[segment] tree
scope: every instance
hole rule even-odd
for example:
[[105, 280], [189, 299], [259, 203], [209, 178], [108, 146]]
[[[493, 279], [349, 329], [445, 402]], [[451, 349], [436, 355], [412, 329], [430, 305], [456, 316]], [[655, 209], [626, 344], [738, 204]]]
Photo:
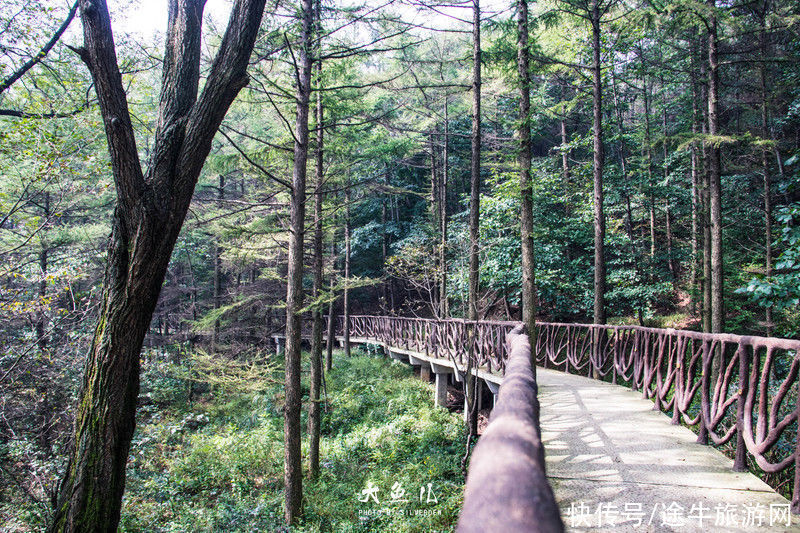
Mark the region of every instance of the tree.
[[708, 31], [708, 98], [709, 172], [709, 201], [710, 221], [711, 303], [711, 331], [715, 333], [722, 332], [724, 328], [724, 312], [723, 293], [724, 289], [722, 227], [721, 176], [721, 150], [719, 140], [715, 138], [720, 135], [719, 109], [720, 89], [718, 51], [718, 20], [715, 0], [707, 0], [710, 13], [707, 23]]
[[158, 115], [151, 157], [143, 173], [118, 64], [108, 9], [105, 0], [81, 0], [80, 5], [85, 45], [77, 50], [92, 75], [104, 123], [117, 197], [112, 226], [100, 315], [86, 363], [70, 456], [60, 487], [51, 531], [115, 530], [119, 521], [127, 458], [135, 424], [136, 403], [139, 389], [139, 355], [165, 275], [168, 263], [215, 132], [239, 91], [247, 84], [246, 68], [264, 9], [264, 0], [237, 0], [232, 7], [229, 23], [202, 91], [199, 95], [202, 0], [171, 0]]
[[530, 83], [528, 29], [528, 9], [527, 0], [518, 0], [518, 77], [520, 97], [518, 137], [520, 146], [518, 157], [521, 201], [520, 217], [521, 221], [522, 275], [522, 292], [523, 322], [527, 329], [531, 345], [535, 346], [536, 293], [535, 282], [535, 259], [534, 252], [532, 190], [531, 179], [530, 100]]
[[322, 82], [321, 39], [322, 32], [321, 11], [321, 0], [316, 0], [314, 13], [316, 42], [315, 51], [317, 59], [316, 72], [317, 92], [316, 96], [315, 119], [316, 132], [314, 198], [313, 270], [313, 283], [312, 296], [316, 303], [312, 311], [312, 321], [311, 361], [309, 398], [310, 402], [308, 420], [309, 446], [309, 475], [312, 479], [319, 474], [319, 451], [321, 420], [320, 393], [322, 378], [322, 336], [323, 322], [321, 298], [323, 289], [323, 235], [324, 137], [324, 110], [322, 96]]
[[309, 143], [309, 108], [311, 85], [313, 8], [312, 0], [303, 0], [301, 4], [301, 30], [295, 68], [296, 90], [296, 120], [294, 132], [294, 159], [292, 180], [286, 309], [285, 394], [284, 463], [285, 521], [290, 525], [296, 522], [302, 514], [301, 426], [300, 421], [301, 397], [300, 375], [301, 369], [301, 314], [303, 303], [303, 252], [305, 227], [306, 178]]
[[[480, 250], [479, 235], [480, 228], [479, 221], [480, 209], [481, 159], [481, 33], [480, 25], [481, 21], [480, 0], [473, 0], [473, 35], [472, 66], [473, 70], [472, 87], [472, 119], [469, 214], [469, 241], [470, 245], [469, 264], [468, 320], [476, 322], [479, 318], [478, 308], [479, 302], [479, 254]], [[467, 368], [465, 387], [468, 432], [470, 436], [477, 435], [477, 400], [480, 383], [472, 372], [474, 353], [476, 346], [475, 332], [473, 328], [470, 340], [470, 361]]]

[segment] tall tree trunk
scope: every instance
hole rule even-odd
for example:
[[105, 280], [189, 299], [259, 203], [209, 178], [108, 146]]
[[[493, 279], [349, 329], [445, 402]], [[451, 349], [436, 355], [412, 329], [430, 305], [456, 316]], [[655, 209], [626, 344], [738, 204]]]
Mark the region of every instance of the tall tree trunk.
[[[214, 241], [214, 257], [213, 255], [214, 267], [213, 304], [215, 311], [221, 307], [222, 277], [221, 252], [222, 253], [219, 236], [215, 236]], [[217, 200], [217, 206], [220, 211], [223, 207], [225, 186], [225, 176], [221, 173], [219, 176]], [[212, 345], [215, 350], [219, 339], [220, 325], [220, 320], [217, 318], [214, 323], [212, 339]]]
[[707, 0], [711, 13], [709, 18], [708, 51], [708, 101], [709, 135], [712, 139], [709, 148], [709, 181], [711, 236], [711, 331], [715, 333], [724, 331], [724, 306], [723, 297], [724, 289], [723, 266], [722, 231], [721, 176], [721, 160], [720, 147], [715, 139], [720, 135], [718, 107], [719, 103], [719, 73], [716, 4], [714, 0]]
[[[710, 188], [710, 160], [709, 143], [704, 141], [702, 145], [701, 155], [703, 164], [701, 176], [702, 182], [702, 212], [703, 246], [703, 312], [702, 319], [704, 332], [711, 332], [711, 299], [711, 279], [712, 275], [711, 258]], [[701, 88], [701, 100], [704, 104], [703, 111], [702, 134], [706, 137], [709, 131], [708, 110], [708, 66], [707, 61], [702, 61], [700, 66], [702, 83]]]
[[[40, 279], [38, 292], [40, 309], [36, 313], [35, 329], [36, 341], [39, 352], [39, 363], [42, 374], [35, 382], [39, 399], [39, 409], [41, 417], [41, 427], [39, 431], [39, 438], [42, 449], [49, 453], [51, 452], [51, 444], [50, 427], [51, 415], [49, 387], [44, 375], [52, 365], [51, 359], [48, 355], [48, 340], [46, 331], [47, 323], [47, 314], [45, 310], [45, 303], [47, 295], [47, 282], [49, 262], [49, 244], [44, 236], [46, 232], [42, 230], [41, 237], [41, 247], [39, 254]], [[42, 217], [46, 224], [49, 224], [51, 215], [50, 192], [45, 191], [43, 196]]]
[[302, 26], [297, 54], [296, 75], [296, 113], [293, 175], [290, 214], [290, 236], [289, 241], [286, 310], [285, 391], [284, 424], [284, 475], [285, 521], [288, 525], [295, 524], [302, 514], [302, 473], [301, 450], [301, 333], [302, 327], [301, 312], [303, 305], [303, 271], [307, 166], [309, 135], [309, 109], [311, 82], [313, 6], [311, 0], [301, 0]]
[[[691, 314], [695, 317], [698, 309], [697, 302], [699, 296], [698, 281], [699, 237], [699, 231], [701, 198], [699, 174], [700, 170], [699, 157], [696, 140], [691, 143], [691, 237], [690, 289], [691, 303]], [[697, 81], [695, 71], [696, 66], [695, 55], [695, 41], [692, 37], [690, 41], [690, 80], [692, 100], [692, 135], [694, 140], [699, 132], [698, 124], [699, 120], [698, 97]]]
[[[643, 94], [645, 135], [643, 148], [647, 166], [648, 194], [649, 221], [650, 237], [650, 281], [653, 282], [654, 272], [654, 262], [656, 247], [656, 225], [655, 186], [653, 172], [652, 138], [650, 122], [651, 120], [651, 109], [650, 90], [646, 74], [643, 74]], [[645, 66], [644, 52], [640, 51], [640, 57], [643, 69]]]
[[[769, 163], [770, 148], [766, 147], [761, 150], [761, 162], [763, 177], [765, 240], [765, 274], [767, 279], [771, 279], [773, 272], [772, 227], [772, 212], [771, 177]], [[767, 88], [767, 67], [766, 62], [769, 52], [767, 37], [766, 18], [769, 8], [769, 1], [765, 0], [763, 4], [763, 10], [760, 14], [761, 23], [760, 40], [761, 55], [763, 60], [759, 65], [759, 73], [761, 108], [761, 127], [763, 140], [770, 140], [768, 100], [769, 96]], [[774, 328], [772, 306], [768, 304], [765, 309], [765, 336], [771, 336]]]
[[595, 324], [605, 324], [606, 320], [605, 298], [606, 286], [606, 270], [604, 250], [605, 231], [603, 178], [604, 156], [602, 121], [602, 94], [600, 37], [601, 33], [599, 0], [591, 0], [592, 49], [593, 58], [592, 63], [593, 112], [593, 171], [594, 233], [594, 313], [593, 320]]
[[[528, 40], [528, 9], [527, 0], [518, 0], [518, 28], [517, 59], [520, 102], [518, 137], [520, 146], [518, 156], [521, 204], [522, 294], [523, 319], [530, 341], [531, 347], [535, 347], [536, 329], [535, 325], [537, 305], [535, 279], [535, 257], [534, 248], [531, 170], [530, 97], [529, 47]], [[532, 353], [532, 367], [535, 373], [536, 354]]]
[[[44, 237], [41, 237], [41, 248], [39, 252], [39, 264], [41, 276], [39, 283], [39, 289], [38, 293], [42, 309], [37, 311], [35, 324], [36, 342], [41, 355], [45, 357], [48, 347], [48, 342], [46, 334], [46, 330], [47, 316], [43, 309], [47, 291], [48, 258], [49, 254], [49, 246]], [[44, 192], [44, 202], [42, 216], [46, 224], [49, 220], [51, 215], [50, 210], [50, 192]]]
[[636, 255], [636, 251], [635, 236], [633, 230], [633, 219], [630, 192], [631, 190], [630, 177], [627, 171], [627, 153], [625, 139], [625, 128], [622, 113], [619, 102], [616, 77], [612, 69], [612, 89], [614, 108], [619, 134], [618, 149], [617, 149], [622, 177], [625, 185], [623, 192], [626, 210], [625, 221], [625, 229], [630, 241], [630, 247], [631, 259], [636, 266], [636, 271], [639, 271], [638, 261]]
[[[472, 113], [470, 192], [469, 227], [470, 241], [468, 305], [468, 320], [477, 321], [479, 317], [478, 307], [479, 293], [479, 228], [481, 165], [480, 159], [481, 153], [481, 58], [480, 23], [481, 19], [480, 0], [473, 0], [473, 69], [472, 92]], [[477, 435], [477, 379], [471, 372], [466, 375], [467, 428], [471, 437]], [[474, 364], [475, 334], [473, 325], [469, 343], [470, 367]]]
[[[440, 199], [440, 182], [436, 154], [436, 149], [433, 132], [429, 133], [429, 147], [431, 159], [431, 183], [430, 210], [431, 224], [434, 234], [441, 230], [441, 223], [440, 218], [441, 214]], [[434, 254], [434, 273], [432, 281], [430, 285], [430, 296], [429, 300], [431, 308], [432, 315], [436, 317], [441, 317], [440, 313], [442, 308], [440, 292], [442, 265], [440, 253]]]
[[562, 148], [561, 152], [562, 168], [562, 176], [565, 192], [565, 193], [569, 194], [569, 186], [571, 178], [570, 176], [569, 155], [569, 150], [565, 148], [569, 142], [568, 134], [567, 133], [566, 118], [561, 118], [560, 123], [560, 131]]
[[[321, 0], [315, 0], [314, 5], [316, 71], [317, 87], [315, 112], [316, 116], [315, 184], [314, 225], [314, 266], [313, 299], [317, 302], [322, 295], [323, 275], [323, 232], [322, 221], [324, 164], [324, 115], [321, 86], [322, 82], [322, 62], [320, 58], [321, 18]], [[321, 421], [320, 396], [322, 380], [322, 346], [323, 320], [321, 303], [317, 303], [313, 309], [312, 338], [310, 360], [310, 382], [308, 423], [309, 445], [309, 477], [314, 478], [319, 474], [320, 458], [319, 454]]]
[[[336, 302], [335, 287], [335, 272], [332, 272], [330, 278], [330, 301], [328, 307], [327, 336], [325, 363], [325, 371], [329, 373], [332, 369], [332, 357], [333, 347], [336, 341], [335, 336], [335, 326], [336, 322], [335, 307]], [[333, 271], [335, 271], [336, 257], [337, 252], [336, 247], [335, 230], [336, 226], [334, 220], [331, 247], [331, 255], [333, 266]]]
[[[677, 268], [674, 261], [673, 248], [672, 216], [669, 193], [665, 199], [665, 218], [667, 249], [667, 255], [668, 267], [671, 275], [674, 282], [677, 282]], [[663, 171], [664, 183], [667, 187], [669, 183], [668, 150], [668, 145], [667, 143], [668, 129], [667, 104], [665, 95], [663, 104], [664, 108], [662, 114], [662, 126], [664, 138], [662, 144]], [[662, 76], [661, 80], [662, 90], [664, 90], [664, 81]]]
[[448, 276], [447, 253], [448, 231], [448, 214], [447, 210], [448, 192], [449, 154], [449, 123], [448, 96], [445, 94], [444, 107], [444, 142], [442, 160], [442, 167], [440, 183], [439, 215], [440, 229], [439, 261], [441, 271], [439, 295], [440, 299], [440, 316], [446, 319], [449, 315], [449, 308], [447, 282]]
[[[397, 204], [397, 196], [390, 196], [389, 201], [390, 213], [392, 222], [396, 225], [400, 222]], [[395, 281], [393, 277], [389, 277], [389, 285], [390, 307], [393, 313], [397, 313], [397, 308], [398, 302], [396, 302], [395, 285]]]
[[351, 323], [350, 314], [350, 287], [351, 265], [351, 211], [350, 207], [351, 199], [351, 185], [348, 180], [345, 191], [345, 220], [344, 231], [345, 235], [344, 274], [343, 305], [344, 323], [343, 330], [345, 355], [348, 359], [351, 355], [350, 328]]
[[479, 266], [479, 227], [481, 167], [480, 157], [481, 153], [481, 57], [480, 26], [480, 5], [479, 0], [473, 0], [473, 69], [472, 92], [472, 122], [471, 145], [470, 198], [469, 223], [470, 243], [469, 268], [468, 320], [478, 320]]
[[[571, 175], [569, 161], [570, 151], [567, 147], [569, 140], [567, 129], [567, 124], [566, 107], [562, 107], [562, 115], [559, 120], [561, 144], [561, 153], [562, 181], [564, 201], [564, 213], [566, 217], [571, 211], [570, 201], [571, 195]], [[565, 89], [566, 81], [560, 85], [560, 97], [559, 102], [563, 104], [565, 96]]]
[[142, 171], [121, 76], [118, 66], [106, 0], [81, 0], [80, 6], [84, 32], [84, 46], [79, 51], [92, 76], [106, 132], [117, 199], [113, 219], [99, 318], [86, 362], [67, 467], [60, 485], [51, 531], [116, 531], [119, 520], [128, 454], [134, 430], [139, 383], [140, 353], [166, 272], [167, 266], [215, 132], [240, 89], [247, 84], [246, 70], [263, 11], [264, 0], [238, 0], [233, 4], [230, 20], [202, 92], [198, 95], [202, 10], [204, 3], [198, 0], [171, 0], [159, 109], [152, 155], [146, 176]]
[[389, 307], [389, 278], [386, 274], [386, 261], [388, 253], [387, 211], [386, 197], [384, 196], [381, 200], [381, 226], [382, 230], [381, 251], [381, 263], [384, 274], [384, 281], [382, 284], [383, 301], [382, 306], [386, 315]]

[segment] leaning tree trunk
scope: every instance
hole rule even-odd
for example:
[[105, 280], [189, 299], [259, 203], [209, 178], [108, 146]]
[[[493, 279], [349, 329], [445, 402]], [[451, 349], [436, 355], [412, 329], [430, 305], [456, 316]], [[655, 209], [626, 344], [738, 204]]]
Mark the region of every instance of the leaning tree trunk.
[[288, 261], [286, 312], [285, 391], [284, 424], [284, 497], [285, 501], [284, 518], [288, 526], [296, 523], [302, 513], [301, 415], [301, 340], [303, 296], [303, 273], [307, 163], [309, 136], [308, 128], [311, 73], [311, 53], [313, 14], [312, 0], [301, 0], [302, 28], [297, 52], [296, 77], [296, 111], [294, 157], [290, 214], [290, 231]]
[[[528, 33], [528, 9], [527, 0], [518, 0], [518, 75], [520, 87], [519, 125], [518, 134], [520, 147], [518, 157], [521, 205], [522, 290], [523, 322], [527, 330], [531, 347], [535, 348], [536, 329], [535, 324], [537, 306], [535, 280], [535, 267], [531, 170], [530, 98], [530, 83]], [[536, 354], [532, 352], [532, 367], [535, 375], [535, 360]]]
[[117, 198], [113, 219], [99, 319], [88, 354], [76, 417], [72, 448], [59, 491], [51, 531], [115, 531], [119, 522], [128, 453], [134, 430], [139, 381], [140, 353], [172, 252], [215, 132], [240, 89], [247, 84], [246, 68], [263, 12], [264, 0], [237, 0], [232, 9], [230, 21], [202, 92], [198, 98], [200, 48], [203, 2], [198, 0], [171, 0], [159, 110], [152, 156], [146, 176], [142, 171], [117, 59], [106, 0], [80, 0], [85, 46], [78, 51], [91, 72], [106, 132]]

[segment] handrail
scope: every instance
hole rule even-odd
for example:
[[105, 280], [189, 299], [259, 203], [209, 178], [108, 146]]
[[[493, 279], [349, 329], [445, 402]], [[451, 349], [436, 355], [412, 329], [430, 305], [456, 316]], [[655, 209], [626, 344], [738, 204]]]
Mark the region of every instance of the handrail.
[[508, 357], [504, 379], [489, 424], [473, 450], [466, 483], [463, 506], [457, 529], [459, 533], [494, 531], [523, 531], [535, 533], [556, 533], [564, 530], [553, 492], [546, 478], [544, 452], [540, 434], [537, 386], [531, 363], [531, 348], [521, 323], [507, 334]]
[[[697, 429], [699, 442], [719, 446], [732, 443], [735, 450], [734, 470], [746, 470], [749, 456], [765, 473], [776, 473], [794, 466], [794, 481], [792, 493], [792, 511], [800, 514], [800, 423], [798, 397], [800, 366], [800, 341], [796, 340], [632, 326], [554, 323], [538, 323], [534, 351], [538, 365], [628, 386], [655, 402], [655, 407], [670, 414], [674, 424], [684, 423]], [[357, 315], [351, 317], [351, 333], [356, 337], [375, 338], [386, 344], [456, 361], [461, 365], [473, 354], [476, 366], [487, 371], [505, 371], [507, 356], [502, 342], [516, 323], [500, 321], [472, 322], [460, 319], [440, 320]], [[476, 344], [470, 351], [470, 341]]]

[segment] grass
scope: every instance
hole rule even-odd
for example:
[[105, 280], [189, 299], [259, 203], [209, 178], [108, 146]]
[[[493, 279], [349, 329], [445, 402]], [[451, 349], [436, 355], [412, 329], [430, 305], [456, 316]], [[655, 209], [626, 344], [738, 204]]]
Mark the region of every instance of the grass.
[[[466, 442], [460, 416], [433, 406], [431, 386], [414, 377], [409, 367], [357, 351], [352, 358], [336, 357], [333, 371], [327, 376], [328, 410], [323, 414], [320, 476], [314, 480], [304, 479], [304, 520], [290, 531], [304, 532], [331, 531], [453, 531], [464, 492], [459, 460]], [[155, 408], [138, 429], [131, 453], [121, 527], [126, 532], [215, 531], [283, 531], [283, 448], [282, 385], [276, 384], [264, 392], [228, 394], [219, 390], [208, 391], [198, 403], [177, 402]], [[380, 501], [361, 501], [372, 494]], [[374, 487], [378, 492], [362, 492]]]

